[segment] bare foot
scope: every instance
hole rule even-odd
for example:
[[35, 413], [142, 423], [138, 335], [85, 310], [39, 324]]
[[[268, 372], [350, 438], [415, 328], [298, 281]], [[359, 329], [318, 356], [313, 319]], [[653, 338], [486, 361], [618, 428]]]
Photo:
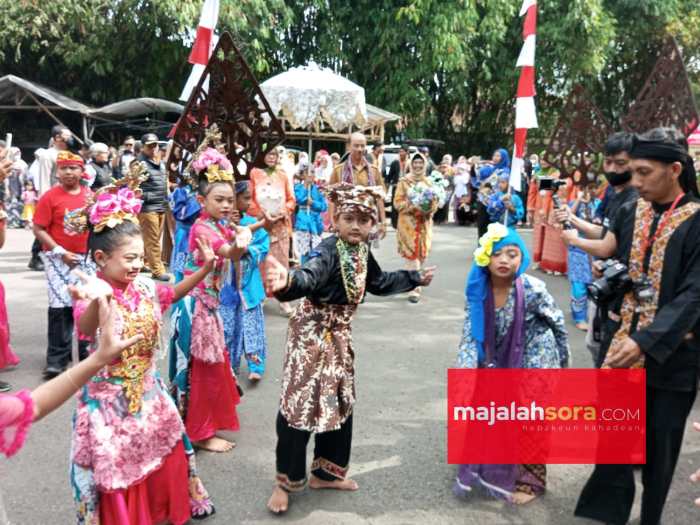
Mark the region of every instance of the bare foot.
[[277, 485], [273, 490], [272, 494], [268, 501], [267, 508], [272, 512], [276, 514], [280, 514], [286, 512], [288, 509], [288, 493]]
[[329, 481], [323, 480], [313, 475], [310, 476], [309, 487], [312, 489], [331, 489], [340, 490], [355, 491], [359, 489], [359, 485], [354, 480], [350, 479]]
[[249, 381], [254, 382], [260, 381], [262, 377], [260, 374], [253, 372], [249, 374], [248, 379]]
[[521, 492], [517, 491], [512, 494], [512, 502], [517, 505], [524, 505], [534, 500], [538, 495]]
[[576, 328], [582, 331], [587, 331], [588, 329], [588, 324], [584, 322], [581, 322], [576, 324]]
[[193, 446], [197, 448], [213, 452], [217, 452], [221, 453], [230, 451], [235, 447], [235, 443], [233, 443], [217, 436], [214, 436], [209, 439], [193, 442]]

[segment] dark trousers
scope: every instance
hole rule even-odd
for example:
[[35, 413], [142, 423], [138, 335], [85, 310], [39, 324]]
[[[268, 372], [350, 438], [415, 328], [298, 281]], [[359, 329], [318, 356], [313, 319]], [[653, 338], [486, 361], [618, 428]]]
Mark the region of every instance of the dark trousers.
[[[306, 483], [306, 447], [312, 432], [291, 428], [282, 414], [278, 412], [276, 427], [278, 440], [276, 450], [277, 483], [281, 487], [290, 492], [302, 490]], [[352, 415], [336, 430], [315, 434], [314, 458], [311, 468], [312, 473], [318, 478], [328, 481], [340, 480], [344, 479], [347, 472], [350, 457], [352, 436]]]
[[[646, 463], [642, 470], [643, 493], [640, 525], [657, 525], [660, 521], [680, 451], [687, 417], [695, 400], [696, 392], [676, 392], [647, 387], [646, 397], [647, 413]], [[583, 489], [576, 507], [574, 515], [613, 524], [624, 524], [628, 522], [634, 499], [635, 489], [633, 465], [597, 465]]]
[[[47, 366], [56, 367], [61, 369], [65, 369], [71, 359], [72, 340], [74, 323], [73, 320], [73, 309], [70, 307], [62, 308], [48, 308], [48, 337], [47, 360]], [[88, 354], [87, 346], [89, 342], [83, 341], [79, 341], [79, 360], [84, 359]]]
[[490, 220], [486, 206], [480, 201], [477, 204], [477, 219], [478, 237], [481, 238], [487, 231]]
[[32, 245], [31, 252], [31, 258], [33, 259], [37, 259], [41, 250], [41, 243], [35, 238]]

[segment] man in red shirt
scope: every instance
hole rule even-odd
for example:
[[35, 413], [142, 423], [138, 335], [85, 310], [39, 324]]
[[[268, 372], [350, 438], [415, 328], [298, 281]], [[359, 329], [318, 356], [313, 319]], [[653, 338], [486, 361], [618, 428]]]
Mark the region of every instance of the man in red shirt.
[[[75, 217], [77, 211], [85, 207], [90, 190], [79, 183], [84, 170], [84, 162], [81, 157], [69, 151], [60, 151], [57, 156], [57, 174], [58, 184], [42, 195], [38, 202], [34, 218], [33, 233], [42, 246], [41, 257], [44, 263], [48, 284], [49, 307], [48, 312], [48, 335], [47, 364], [43, 375], [48, 379], [56, 376], [66, 369], [71, 355], [71, 346], [73, 331], [73, 317], [72, 302], [67, 285], [74, 284], [77, 280], [71, 272], [76, 267], [88, 273], [93, 273], [94, 266], [87, 256], [88, 233], [76, 233], [70, 229], [71, 219]], [[80, 342], [80, 358], [84, 358], [87, 352], [86, 342]]]

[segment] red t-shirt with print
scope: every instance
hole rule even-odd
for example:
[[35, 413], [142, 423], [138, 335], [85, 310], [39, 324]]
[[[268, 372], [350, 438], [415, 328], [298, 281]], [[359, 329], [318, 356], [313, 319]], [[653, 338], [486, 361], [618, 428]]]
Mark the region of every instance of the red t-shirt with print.
[[[85, 207], [87, 197], [91, 193], [89, 189], [83, 186], [80, 187], [80, 193], [73, 195], [64, 190], [61, 185], [56, 185], [44, 194], [39, 200], [37, 204], [33, 222], [46, 229], [48, 233], [57, 244], [68, 251], [79, 254], [86, 254], [88, 233], [76, 234], [67, 232], [64, 227], [64, 219], [67, 213]], [[43, 249], [47, 251], [50, 247], [43, 245]]]

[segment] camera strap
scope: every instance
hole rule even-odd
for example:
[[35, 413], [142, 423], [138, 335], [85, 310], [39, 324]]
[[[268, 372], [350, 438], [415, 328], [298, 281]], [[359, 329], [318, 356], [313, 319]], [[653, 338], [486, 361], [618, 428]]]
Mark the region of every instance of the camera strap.
[[[670, 219], [671, 216], [681, 200], [685, 195], [684, 191], [677, 196], [672, 205], [664, 214], [661, 221], [655, 231], [653, 236], [650, 236], [650, 231], [653, 220], [651, 216], [646, 226], [646, 230], [644, 234], [644, 241], [642, 247], [642, 260], [645, 261], [648, 249], [653, 245], [657, 238], [664, 229]], [[653, 215], [653, 210], [650, 206], [649, 211], [650, 215]]]

